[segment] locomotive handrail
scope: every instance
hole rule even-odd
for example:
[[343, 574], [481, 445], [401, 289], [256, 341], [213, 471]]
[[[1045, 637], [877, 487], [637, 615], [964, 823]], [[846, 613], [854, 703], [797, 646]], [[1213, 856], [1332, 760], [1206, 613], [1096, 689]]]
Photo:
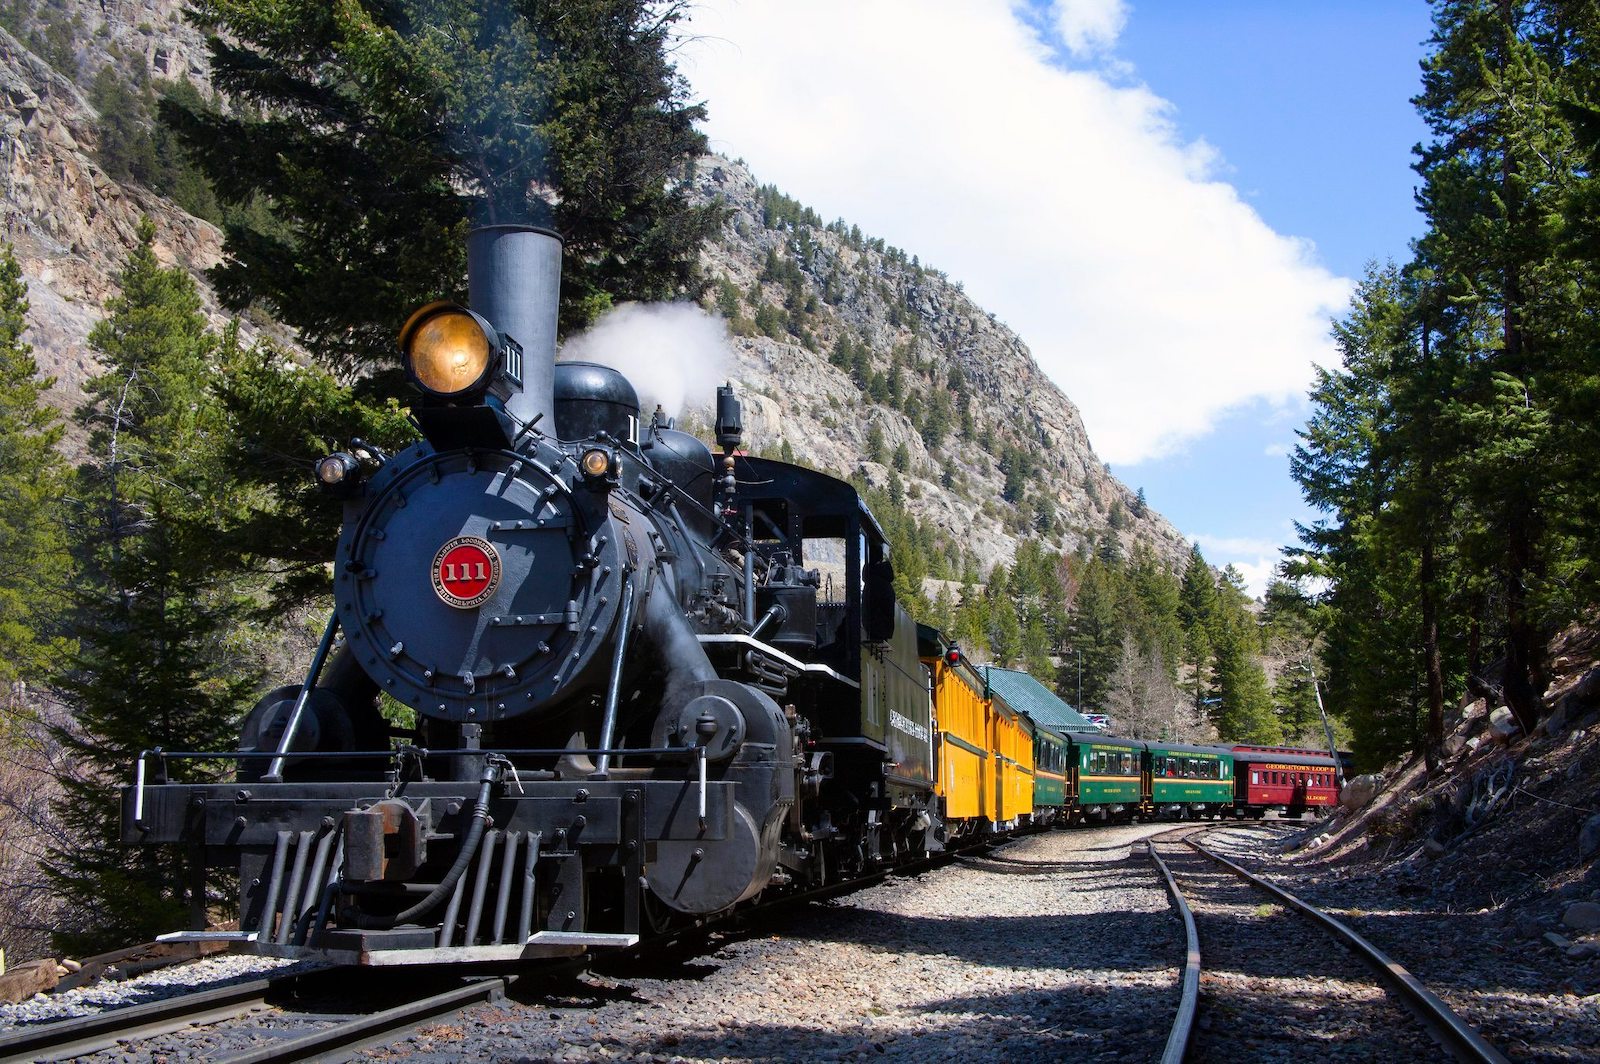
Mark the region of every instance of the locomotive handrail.
[[336, 610], [331, 613], [322, 636], [281, 737], [274, 756], [263, 779], [281, 783], [285, 756], [289, 752], [311, 695], [332, 648], [339, 626], [338, 614]]
[[[496, 755], [505, 757], [622, 756], [649, 756], [699, 760], [700, 814], [703, 822], [706, 808], [706, 752], [702, 746], [680, 747], [616, 748], [490, 748], [471, 750], [404, 747], [383, 751], [314, 751], [294, 752], [290, 756], [295, 759], [391, 760], [399, 756], [416, 756], [424, 758], [435, 755]], [[239, 762], [278, 757], [276, 751], [168, 751], [157, 747], [140, 751], [134, 762], [134, 805], [131, 817], [136, 824], [142, 824], [145, 790], [148, 785], [146, 764], [150, 760], [222, 760]]]

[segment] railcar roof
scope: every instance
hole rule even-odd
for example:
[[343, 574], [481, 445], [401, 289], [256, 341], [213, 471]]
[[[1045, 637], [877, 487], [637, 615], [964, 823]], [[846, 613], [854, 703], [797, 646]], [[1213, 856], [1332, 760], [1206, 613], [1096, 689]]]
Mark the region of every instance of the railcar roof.
[[1336, 767], [1336, 762], [1326, 756], [1304, 756], [1252, 751], [1234, 751], [1235, 763], [1257, 764], [1268, 763], [1315, 767]]
[[1149, 750], [1152, 754], [1177, 753], [1197, 753], [1213, 755], [1235, 756], [1233, 749], [1213, 746], [1152, 742], [1147, 744]]
[[1096, 733], [1084, 733], [1070, 732], [1064, 736], [1077, 745], [1097, 745], [1123, 747], [1143, 751], [1146, 746], [1145, 742], [1123, 738], [1107, 736]]
[[1024, 671], [1007, 669], [992, 665], [979, 666], [989, 688], [1012, 707], [1024, 713], [1037, 724], [1048, 726], [1058, 733], [1087, 732], [1092, 723], [1046, 687], [1037, 679]]

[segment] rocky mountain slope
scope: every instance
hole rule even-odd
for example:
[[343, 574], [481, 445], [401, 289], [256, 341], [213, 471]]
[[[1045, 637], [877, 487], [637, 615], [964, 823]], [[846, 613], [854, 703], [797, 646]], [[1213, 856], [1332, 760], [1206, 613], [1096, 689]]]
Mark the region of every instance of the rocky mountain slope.
[[[85, 340], [108, 298], [115, 294], [114, 280], [134, 242], [137, 221], [146, 214], [158, 223], [157, 251], [166, 264], [182, 264], [198, 274], [221, 258], [221, 233], [147, 189], [115, 182], [95, 159], [100, 137], [99, 117], [82, 89], [109, 62], [142, 64], [153, 77], [204, 76], [204, 42], [181, 22], [182, 3], [153, 0], [108, 0], [104, 3], [63, 3], [56, 0], [23, 15], [14, 7], [11, 27], [28, 36], [31, 47], [0, 27], [0, 238], [12, 244], [29, 286], [31, 342], [44, 369], [58, 378], [52, 398], [63, 411], [76, 406], [83, 382], [95, 371]], [[208, 308], [219, 322], [225, 319], [206, 289]], [[32, 48], [51, 53], [49, 61]]]
[[[1110, 474], [1094, 454], [1075, 406], [1041, 372], [1021, 339], [966, 297], [957, 282], [841, 222], [828, 225], [797, 203], [761, 186], [743, 164], [709, 156], [692, 170], [695, 195], [721, 202], [728, 216], [720, 239], [704, 251], [708, 308], [724, 315], [732, 326], [733, 377], [746, 393], [751, 444], [764, 453], [785, 455], [886, 489], [956, 554], [984, 568], [1009, 560], [1023, 537], [1040, 536], [1054, 550], [1074, 550], [1114, 539], [1124, 554], [1141, 543], [1174, 566], [1187, 554], [1181, 534]], [[179, 0], [51, 0], [36, 9], [8, 8], [9, 34], [0, 28], [0, 206], [4, 239], [13, 244], [31, 289], [31, 341], [44, 368], [58, 378], [54, 399], [65, 410], [74, 406], [93, 364], [86, 342], [144, 214], [156, 219], [159, 255], [199, 274], [221, 257], [220, 232], [147, 189], [113, 180], [96, 160], [101, 124], [84, 90], [108, 63], [139, 66], [154, 80], [185, 77], [205, 85], [205, 52], [199, 36], [182, 22]], [[223, 317], [202, 282], [211, 313]]]
[[1109, 473], [1093, 451], [1077, 408], [1039, 368], [1021, 338], [968, 298], [958, 283], [841, 221], [825, 224], [813, 212], [757, 180], [743, 163], [709, 156], [695, 168], [692, 179], [697, 196], [721, 203], [728, 213], [721, 238], [705, 249], [703, 266], [714, 287], [706, 300], [733, 322], [739, 375], [761, 394], [756, 429], [778, 434], [799, 459], [841, 474], [860, 473], [875, 487], [900, 479], [910, 512], [942, 534], [961, 542], [985, 567], [1011, 557], [1021, 537], [1042, 536], [1054, 549], [1072, 551], [1109, 534], [1124, 553], [1142, 543], [1175, 567], [1188, 552], [1181, 534]]

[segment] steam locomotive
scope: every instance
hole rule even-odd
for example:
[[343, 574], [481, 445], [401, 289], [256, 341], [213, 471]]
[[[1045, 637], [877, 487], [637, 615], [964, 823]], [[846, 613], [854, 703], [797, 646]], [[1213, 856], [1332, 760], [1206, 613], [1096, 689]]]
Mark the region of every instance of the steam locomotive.
[[530, 227], [488, 226], [469, 236], [469, 307], [432, 303], [411, 316], [400, 337], [422, 439], [393, 456], [359, 442], [316, 463], [316, 478], [345, 508], [333, 569], [335, 607], [304, 681], [269, 692], [244, 721], [234, 784], [172, 783], [172, 760], [216, 753], [145, 751], [122, 798], [125, 843], [192, 847], [207, 864], [238, 867], [240, 930], [174, 936], [236, 938], [260, 953], [375, 965], [523, 960], [633, 944], [650, 932], [726, 910], [764, 893], [822, 884], [941, 847], [929, 695], [913, 622], [895, 600], [885, 536], [851, 485], [811, 469], [741, 454], [741, 407], [730, 385], [717, 393], [715, 436], [721, 455], [659, 414], [644, 420], [634, 388], [620, 373], [600, 365], [554, 361], [561, 247], [558, 235]]

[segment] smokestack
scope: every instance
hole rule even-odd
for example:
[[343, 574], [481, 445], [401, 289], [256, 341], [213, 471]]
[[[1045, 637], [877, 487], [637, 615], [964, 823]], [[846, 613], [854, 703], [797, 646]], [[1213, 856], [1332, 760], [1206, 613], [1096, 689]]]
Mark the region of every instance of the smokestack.
[[468, 236], [469, 306], [523, 348], [521, 391], [514, 389], [505, 404], [507, 412], [524, 424], [543, 414], [542, 431], [554, 433], [553, 380], [558, 317], [562, 240], [554, 231], [519, 225], [494, 225], [474, 229]]

